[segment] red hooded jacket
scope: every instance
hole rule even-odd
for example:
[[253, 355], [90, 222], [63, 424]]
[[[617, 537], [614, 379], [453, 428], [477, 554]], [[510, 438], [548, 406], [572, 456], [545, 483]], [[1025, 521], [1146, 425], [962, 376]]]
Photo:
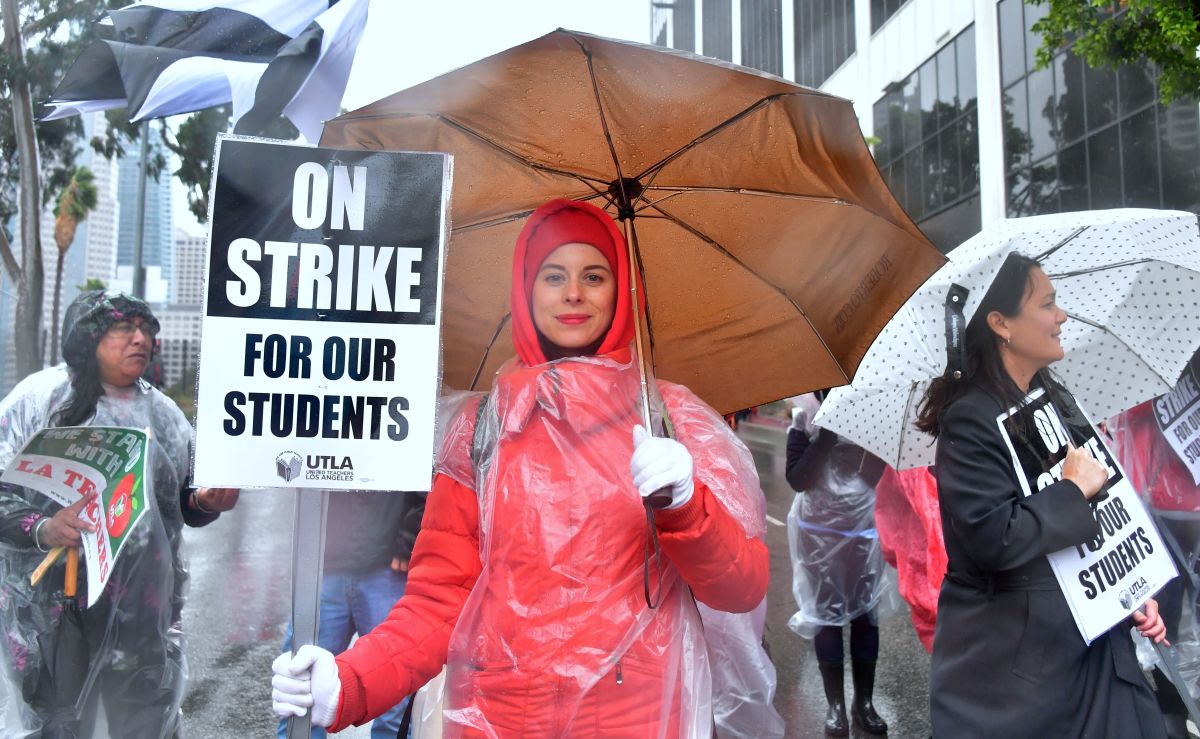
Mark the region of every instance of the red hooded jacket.
[[[691, 596], [718, 610], [749, 611], [765, 597], [770, 562], [761, 538], [765, 514], [752, 459], [716, 414], [682, 386], [658, 383], [676, 438], [688, 448], [695, 461], [695, 495], [683, 508], [653, 514], [663, 558], [661, 579], [651, 556], [651, 587], [662, 600], [654, 610], [646, 606], [642, 575], [648, 547], [645, 510], [629, 475], [633, 425], [640, 422], [639, 377], [629, 346], [633, 333], [627, 256], [617, 226], [598, 208], [569, 201], [553, 201], [534, 212], [518, 240], [514, 257], [512, 323], [518, 357], [499, 372], [482, 414], [475, 399], [449, 426], [413, 555], [406, 592], [385, 623], [337, 658], [342, 694], [333, 730], [376, 717], [447, 667], [443, 736], [517, 735], [679, 737], [708, 734], [711, 727], [711, 693], [701, 624]], [[534, 273], [550, 250], [537, 231], [553, 219], [570, 226], [554, 238], [589, 243], [604, 239], [590, 226], [580, 228], [579, 217], [596, 218], [612, 242], [600, 248], [614, 268], [618, 293], [614, 321], [594, 356], [546, 362], [530, 313], [527, 263]]]

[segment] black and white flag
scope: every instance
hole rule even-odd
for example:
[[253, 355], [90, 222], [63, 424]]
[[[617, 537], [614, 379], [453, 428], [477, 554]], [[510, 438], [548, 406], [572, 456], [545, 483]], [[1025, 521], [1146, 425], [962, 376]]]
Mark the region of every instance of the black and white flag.
[[232, 102], [235, 132], [254, 134], [281, 114], [286, 115], [310, 142], [319, 139], [322, 122], [337, 115], [359, 39], [367, 20], [369, 0], [147, 0], [112, 11], [100, 22], [111, 28], [111, 38], [94, 43], [81, 54], [46, 104], [55, 109], [43, 119], [50, 120], [87, 112], [127, 106], [130, 122], [185, 113]]

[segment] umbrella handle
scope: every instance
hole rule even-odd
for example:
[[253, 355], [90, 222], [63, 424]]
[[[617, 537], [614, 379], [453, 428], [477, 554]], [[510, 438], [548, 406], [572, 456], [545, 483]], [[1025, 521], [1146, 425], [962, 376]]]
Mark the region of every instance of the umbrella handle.
[[31, 574], [30, 579], [30, 585], [35, 587], [53, 564], [63, 553], [66, 547], [55, 547], [48, 552], [40, 563]]
[[79, 551], [77, 547], [70, 547], [67, 552], [67, 559], [64, 583], [64, 594], [68, 597], [75, 597], [77, 590], [78, 565], [79, 559]]
[[673, 499], [670, 486], [659, 489], [644, 498], [644, 502], [653, 510], [664, 509], [672, 503]]
[[[628, 252], [631, 296], [635, 338], [635, 352], [639, 373], [642, 417], [643, 425], [651, 435], [656, 435], [656, 426], [651, 422], [650, 407], [650, 383], [653, 378], [648, 367], [652, 367], [652, 360], [647, 355], [650, 350], [643, 341], [638, 282], [640, 275], [636, 250], [636, 235], [633, 231], [632, 218], [621, 220]], [[664, 509], [672, 503], [673, 498], [669, 487], [664, 487], [643, 498], [643, 503], [652, 510]], [[663, 433], [670, 439], [670, 433]]]

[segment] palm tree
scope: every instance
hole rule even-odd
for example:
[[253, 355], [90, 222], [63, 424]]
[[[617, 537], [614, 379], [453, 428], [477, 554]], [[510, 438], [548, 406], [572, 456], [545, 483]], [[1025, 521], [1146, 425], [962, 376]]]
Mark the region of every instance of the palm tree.
[[62, 274], [65, 255], [75, 238], [77, 227], [97, 205], [98, 197], [93, 174], [88, 168], [80, 166], [75, 170], [70, 181], [61, 194], [54, 210], [55, 220], [54, 238], [58, 249], [52, 320], [51, 364], [57, 363], [58, 349], [59, 316], [61, 296]]

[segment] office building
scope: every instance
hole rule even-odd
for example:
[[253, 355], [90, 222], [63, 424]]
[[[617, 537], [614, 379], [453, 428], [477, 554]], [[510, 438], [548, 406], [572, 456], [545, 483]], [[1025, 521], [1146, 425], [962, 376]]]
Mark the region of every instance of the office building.
[[852, 100], [864, 135], [872, 142], [876, 163], [897, 200], [937, 246], [947, 251], [996, 219], [1071, 210], [1138, 206], [1200, 211], [1200, 112], [1192, 99], [1161, 105], [1153, 68], [1129, 65], [1117, 71], [1092, 69], [1069, 52], [1059, 52], [1047, 69], [1036, 69], [1034, 58], [1041, 39], [1030, 28], [1047, 10], [1015, 0], [653, 0], [652, 15], [654, 42], [751, 66]]

